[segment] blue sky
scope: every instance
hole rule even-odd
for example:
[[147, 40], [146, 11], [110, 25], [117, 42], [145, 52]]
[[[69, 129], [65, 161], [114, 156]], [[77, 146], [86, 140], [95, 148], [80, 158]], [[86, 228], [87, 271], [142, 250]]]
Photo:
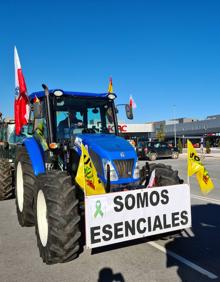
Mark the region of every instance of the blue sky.
[[[13, 115], [14, 87], [14, 69], [13, 54], [14, 44], [17, 48], [29, 93], [42, 89], [40, 84], [45, 83], [51, 88], [61, 88], [74, 91], [103, 92], [107, 91], [109, 77], [112, 76], [114, 89], [118, 96], [117, 103], [123, 103], [128, 101], [129, 95], [133, 96], [137, 105], [135, 112], [135, 123], [174, 118], [173, 104], [175, 106], [175, 116], [180, 117], [204, 118], [208, 115], [220, 113], [219, 99], [220, 85], [220, 1], [159, 1], [104, 0], [58, 1], [54, 0], [18, 1], [0, 1], [0, 110], [5, 115]], [[119, 116], [124, 120], [124, 115]]]

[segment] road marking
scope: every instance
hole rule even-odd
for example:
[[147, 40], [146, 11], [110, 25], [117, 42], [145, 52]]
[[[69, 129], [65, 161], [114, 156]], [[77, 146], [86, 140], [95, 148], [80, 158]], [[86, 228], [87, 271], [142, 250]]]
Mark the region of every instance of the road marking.
[[187, 228], [189, 229], [183, 229], [181, 232], [181, 236], [186, 238], [195, 237], [195, 236], [191, 228]]
[[162, 246], [154, 242], [151, 241], [147, 243], [150, 244], [152, 246], [176, 259], [182, 263], [206, 276], [210, 278], [211, 279], [216, 279], [219, 277], [214, 274], [208, 271], [192, 262], [171, 251], [168, 250]]
[[193, 194], [191, 194], [191, 197], [197, 199], [208, 202], [218, 204], [220, 205], [220, 200], [215, 199], [206, 197], [200, 196]]

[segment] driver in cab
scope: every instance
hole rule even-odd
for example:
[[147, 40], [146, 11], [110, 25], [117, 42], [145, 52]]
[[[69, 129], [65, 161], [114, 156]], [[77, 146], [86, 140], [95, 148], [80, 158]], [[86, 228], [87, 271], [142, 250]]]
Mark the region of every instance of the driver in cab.
[[69, 135], [71, 129], [81, 128], [83, 124], [82, 120], [81, 120], [76, 117], [76, 113], [78, 113], [74, 110], [70, 111], [67, 117], [63, 120], [59, 122], [58, 129], [58, 134], [60, 138], [64, 138], [66, 137], [68, 138], [70, 136], [65, 136], [68, 134]]

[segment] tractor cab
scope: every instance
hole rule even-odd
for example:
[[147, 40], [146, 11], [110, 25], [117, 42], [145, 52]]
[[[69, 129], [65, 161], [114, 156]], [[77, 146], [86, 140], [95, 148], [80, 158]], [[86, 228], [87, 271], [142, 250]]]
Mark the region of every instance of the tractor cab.
[[[55, 166], [59, 166], [62, 170], [66, 170], [74, 177], [76, 174], [81, 153], [81, 144], [87, 147], [98, 174], [103, 183], [107, 183], [107, 168], [109, 168], [110, 181], [114, 189], [132, 184], [139, 181], [139, 169], [137, 165], [137, 157], [134, 148], [125, 140], [118, 136], [118, 126], [115, 106], [114, 101], [116, 95], [112, 93], [103, 93], [99, 94], [95, 93], [73, 92], [58, 90], [48, 90], [48, 93], [43, 91], [34, 93], [30, 95], [30, 99], [32, 106], [29, 125], [29, 133], [34, 133], [35, 137], [41, 144], [44, 151], [51, 151], [58, 157]], [[128, 105], [126, 111], [128, 118], [132, 118], [130, 113]]]
[[[98, 94], [94, 93], [74, 92], [55, 90], [49, 92], [49, 107], [46, 106], [46, 99], [43, 91], [33, 93], [30, 95], [30, 99], [33, 106], [32, 109], [33, 111], [31, 120], [38, 119], [43, 119], [45, 127], [47, 122], [46, 120], [47, 110], [49, 110], [51, 117], [51, 122], [52, 128], [47, 130], [53, 130], [49, 133], [53, 136], [53, 141], [62, 142], [62, 140], [69, 139], [76, 134], [113, 134], [118, 135], [118, 126], [114, 101], [116, 95], [112, 93], [111, 94], [105, 93]], [[131, 114], [126, 110], [128, 118], [131, 119]]]

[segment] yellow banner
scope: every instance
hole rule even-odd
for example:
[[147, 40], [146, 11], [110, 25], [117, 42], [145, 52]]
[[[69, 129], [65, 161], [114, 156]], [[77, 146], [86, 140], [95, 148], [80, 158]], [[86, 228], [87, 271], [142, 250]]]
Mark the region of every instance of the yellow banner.
[[206, 194], [210, 192], [214, 187], [214, 185], [208, 173], [208, 172], [203, 165], [195, 149], [192, 144], [189, 140], [187, 140], [188, 156], [188, 175], [191, 176], [196, 173], [196, 176], [202, 193]]
[[188, 140], [187, 139], [187, 144], [188, 162], [188, 175], [191, 176], [196, 173], [203, 168], [203, 166], [197, 153], [191, 142]]
[[75, 180], [84, 191], [87, 196], [91, 195], [95, 195], [102, 194], [106, 193], [105, 190], [104, 186], [98, 177], [97, 172], [87, 150], [83, 144], [82, 143], [81, 148], [82, 152], [81, 155], [78, 168], [77, 173]]
[[203, 167], [203, 169], [202, 169], [196, 173], [196, 176], [201, 190], [204, 194], [208, 194], [214, 187], [214, 185], [209, 175], [207, 170]]

